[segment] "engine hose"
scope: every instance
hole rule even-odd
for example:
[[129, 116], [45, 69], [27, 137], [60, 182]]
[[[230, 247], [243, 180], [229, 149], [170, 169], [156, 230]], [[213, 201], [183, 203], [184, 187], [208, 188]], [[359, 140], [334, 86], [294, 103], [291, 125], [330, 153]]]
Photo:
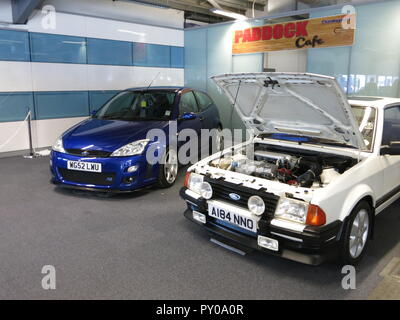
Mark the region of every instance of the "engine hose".
[[296, 179], [298, 183], [301, 187], [311, 187], [313, 184], [316, 178], [321, 175], [322, 171], [322, 167], [321, 166], [318, 162], [317, 160], [310, 160], [305, 158], [301, 158], [298, 164], [300, 168], [305, 167], [309, 169], [304, 173], [297, 177], [297, 179]]

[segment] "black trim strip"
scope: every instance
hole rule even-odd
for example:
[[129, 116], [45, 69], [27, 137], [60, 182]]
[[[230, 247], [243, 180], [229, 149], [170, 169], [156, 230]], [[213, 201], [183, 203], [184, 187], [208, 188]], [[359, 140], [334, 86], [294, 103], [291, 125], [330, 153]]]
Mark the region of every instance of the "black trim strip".
[[400, 185], [385, 195], [378, 199], [376, 203], [376, 207], [379, 207], [393, 197], [397, 194], [400, 193]]

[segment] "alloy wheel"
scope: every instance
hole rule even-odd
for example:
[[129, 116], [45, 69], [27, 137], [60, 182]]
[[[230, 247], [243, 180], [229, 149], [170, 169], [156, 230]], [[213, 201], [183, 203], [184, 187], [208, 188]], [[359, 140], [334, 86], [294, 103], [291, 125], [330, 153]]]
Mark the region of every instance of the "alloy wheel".
[[351, 228], [349, 245], [349, 249], [351, 257], [355, 259], [359, 257], [363, 250], [367, 241], [369, 230], [369, 215], [366, 209], [361, 209], [357, 214], [354, 220]]
[[166, 181], [170, 184], [172, 184], [176, 179], [178, 170], [178, 166], [177, 157], [175, 152], [171, 150], [169, 150], [166, 155], [164, 167], [164, 174]]

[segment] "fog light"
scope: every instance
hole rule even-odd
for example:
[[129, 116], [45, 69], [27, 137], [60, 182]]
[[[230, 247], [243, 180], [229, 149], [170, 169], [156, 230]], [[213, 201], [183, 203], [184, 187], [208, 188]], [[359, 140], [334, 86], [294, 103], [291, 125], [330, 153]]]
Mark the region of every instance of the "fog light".
[[265, 204], [262, 198], [258, 196], [251, 196], [248, 201], [248, 208], [251, 212], [252, 213], [259, 216], [263, 214], [265, 210]]
[[261, 247], [267, 248], [267, 249], [275, 251], [278, 251], [279, 247], [279, 244], [277, 240], [262, 236], [258, 236], [258, 245]]
[[207, 223], [206, 222], [206, 216], [203, 214], [197, 211], [193, 211], [193, 219], [203, 224]]
[[128, 167], [127, 172], [130, 173], [136, 172], [138, 170], [138, 166], [136, 165], [134, 166], [132, 166]]
[[123, 179], [123, 183], [125, 184], [129, 184], [133, 183], [135, 179], [132, 177], [126, 177]]

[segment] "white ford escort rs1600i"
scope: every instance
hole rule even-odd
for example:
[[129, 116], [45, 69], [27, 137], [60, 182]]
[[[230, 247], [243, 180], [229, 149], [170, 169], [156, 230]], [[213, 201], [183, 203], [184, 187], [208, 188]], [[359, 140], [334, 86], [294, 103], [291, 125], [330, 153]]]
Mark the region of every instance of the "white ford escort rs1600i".
[[355, 264], [362, 258], [373, 232], [375, 216], [400, 197], [400, 99], [364, 97], [347, 99], [334, 78], [311, 74], [283, 73], [243, 73], [216, 76], [212, 78], [219, 88], [228, 96], [247, 128], [251, 129], [253, 134], [250, 140], [227, 149], [202, 160], [189, 168], [180, 194], [186, 200], [188, 208], [184, 213], [187, 218], [205, 227], [216, 242], [230, 248], [239, 250], [256, 249], [308, 264], [319, 264], [329, 258], [335, 258], [345, 264]]

